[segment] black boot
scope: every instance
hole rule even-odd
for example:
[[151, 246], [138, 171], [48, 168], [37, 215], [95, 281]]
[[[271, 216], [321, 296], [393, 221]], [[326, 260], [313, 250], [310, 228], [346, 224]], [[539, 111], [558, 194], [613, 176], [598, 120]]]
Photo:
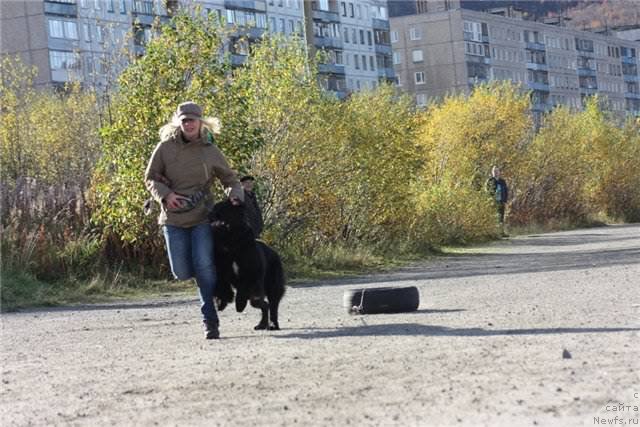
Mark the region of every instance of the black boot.
[[217, 321], [209, 320], [204, 320], [205, 334], [206, 339], [220, 339], [219, 326]]

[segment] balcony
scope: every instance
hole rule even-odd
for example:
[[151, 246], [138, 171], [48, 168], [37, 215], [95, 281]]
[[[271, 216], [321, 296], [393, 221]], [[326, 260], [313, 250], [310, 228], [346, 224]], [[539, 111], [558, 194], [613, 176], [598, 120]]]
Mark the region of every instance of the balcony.
[[230, 57], [232, 66], [239, 66], [243, 65], [246, 61], [248, 56], [244, 55], [236, 54], [231, 54]]
[[530, 89], [537, 91], [545, 92], [549, 92], [549, 85], [548, 83], [538, 82], [528, 82], [527, 84]]
[[632, 92], [625, 92], [625, 98], [634, 99], [639, 99], [640, 101], [640, 93]]
[[224, 0], [224, 7], [227, 9], [237, 9], [254, 11], [261, 12], [266, 12], [266, 1], [241, 0]]
[[317, 20], [324, 22], [333, 23], [340, 23], [340, 18], [338, 12], [321, 10], [312, 10], [312, 19]]
[[530, 50], [539, 51], [544, 51], [547, 49], [546, 48], [545, 44], [536, 42], [527, 42], [526, 47], [526, 49]]
[[393, 68], [387, 68], [383, 67], [377, 69], [377, 73], [379, 78], [384, 78], [391, 79], [395, 78], [395, 73]]
[[320, 64], [319, 63], [318, 68], [319, 73], [326, 74], [344, 75], [345, 73], [345, 67], [344, 65], [336, 64]]
[[638, 82], [640, 81], [640, 77], [638, 75], [634, 75], [624, 74], [623, 77], [625, 82]]
[[596, 94], [598, 90], [597, 86], [593, 87], [594, 86], [590, 87], [580, 87], [580, 92], [584, 95], [594, 95]]
[[392, 53], [392, 49], [390, 45], [376, 44], [375, 43], [374, 50], [376, 54], [378, 54], [390, 56]]
[[[261, 39], [266, 30], [264, 28], [252, 27], [238, 27], [229, 35], [232, 37], [246, 37], [251, 40], [256, 40]], [[233, 28], [233, 24], [229, 24], [228, 26]]]
[[548, 72], [548, 68], [547, 64], [543, 64], [539, 63], [528, 62], [527, 65], [527, 69], [541, 71]]
[[343, 49], [343, 43], [341, 39], [332, 37], [319, 37], [315, 36], [314, 39], [314, 46], [321, 48], [328, 48]]
[[627, 57], [623, 56], [621, 59], [622, 63], [627, 64], [633, 65], [637, 63], [637, 58], [633, 57]]
[[390, 26], [389, 21], [376, 18], [372, 18], [372, 25], [373, 29], [384, 30], [390, 30]]
[[553, 107], [550, 105], [543, 103], [532, 103], [531, 106], [531, 110], [535, 112], [544, 113], [551, 111]]
[[587, 77], [596, 77], [596, 70], [589, 68], [578, 68], [577, 71], [578, 76]]
[[56, 2], [44, 1], [44, 13], [69, 17], [77, 17], [77, 4], [73, 3], [63, 2]]

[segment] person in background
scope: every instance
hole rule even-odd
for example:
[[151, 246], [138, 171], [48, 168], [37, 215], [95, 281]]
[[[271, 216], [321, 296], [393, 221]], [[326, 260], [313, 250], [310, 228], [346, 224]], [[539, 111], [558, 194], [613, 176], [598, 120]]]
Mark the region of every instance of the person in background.
[[498, 166], [493, 166], [491, 174], [493, 175], [488, 180], [486, 184], [487, 191], [491, 194], [496, 204], [499, 222], [503, 235], [504, 233], [505, 206], [508, 200], [508, 187], [506, 181], [501, 176], [501, 172]]
[[214, 205], [212, 189], [213, 181], [219, 179], [232, 203], [239, 204], [244, 201], [244, 192], [235, 171], [231, 169], [223, 154], [214, 142], [220, 128], [218, 119], [203, 117], [202, 107], [193, 102], [184, 102], [178, 106], [171, 121], [160, 129], [160, 139], [151, 156], [144, 175], [146, 187], [161, 207], [158, 222], [163, 232], [172, 273], [179, 281], [194, 278], [198, 287], [206, 339], [219, 339], [219, 321], [214, 302], [214, 295], [217, 279], [214, 261], [214, 241], [208, 216]]
[[246, 219], [248, 224], [254, 232], [255, 238], [259, 238], [260, 235], [263, 229], [263, 219], [262, 214], [254, 189], [255, 180], [253, 176], [247, 175], [241, 178], [240, 180], [245, 192], [245, 201], [246, 209], [245, 207]]

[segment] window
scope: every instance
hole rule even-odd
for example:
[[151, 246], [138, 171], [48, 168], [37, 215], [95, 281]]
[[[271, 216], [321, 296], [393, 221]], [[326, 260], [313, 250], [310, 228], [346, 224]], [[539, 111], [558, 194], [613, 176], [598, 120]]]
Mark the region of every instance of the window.
[[289, 20], [288, 21], [289, 26], [288, 31], [289, 33], [293, 33], [295, 32], [294, 21], [291, 19]]
[[345, 43], [349, 43], [349, 32], [348, 28], [344, 28], [344, 41]]
[[417, 49], [412, 51], [412, 61], [415, 63], [424, 61], [423, 60], [423, 53], [422, 49]]
[[393, 52], [393, 63], [394, 65], [398, 65], [401, 64], [401, 56], [399, 52]]
[[67, 39], [78, 40], [78, 36], [77, 25], [75, 22], [66, 21], [65, 20], [64, 25], [65, 36]]
[[343, 17], [346, 17], [347, 15], [347, 7], [346, 2], [341, 2], [342, 14]]
[[396, 31], [391, 31], [390, 35], [391, 43], [395, 43], [398, 42], [398, 32]]
[[370, 47], [373, 43], [372, 37], [372, 33], [371, 31], [367, 31], [367, 36], [368, 44]]
[[411, 27], [410, 30], [410, 40], [420, 40], [421, 38], [421, 32], [419, 28], [415, 27]]
[[415, 72], [415, 84], [419, 85], [421, 84], [425, 84], [425, 79], [424, 72], [420, 71], [421, 72]]
[[359, 57], [356, 53], [356, 55], [354, 55], [354, 66], [356, 70], [359, 70], [360, 68]]
[[126, 14], [126, 0], [120, 0], [120, 6], [119, 4], [120, 13], [122, 14]]
[[107, 0], [107, 8], [108, 12], [109, 12], [113, 13], [115, 9], [114, 6], [114, 0]]
[[97, 24], [96, 29], [96, 40], [100, 43], [104, 42], [103, 41], [103, 30], [101, 26]]
[[366, 56], [364, 55], [362, 55], [362, 66], [363, 70], [367, 70], [367, 63]]
[[73, 40], [78, 40], [78, 35], [77, 26], [76, 22], [69, 21], [65, 21], [53, 19], [49, 19], [48, 23], [49, 25], [49, 33], [50, 37], [55, 38], [63, 38]]
[[63, 21], [55, 20], [50, 18], [49, 23], [49, 36], [53, 38], [64, 38], [64, 34]]
[[357, 18], [360, 19], [362, 18], [362, 11], [361, 6], [359, 3], [356, 8], [357, 12]]
[[80, 66], [77, 55], [72, 52], [50, 50], [50, 65], [52, 70], [63, 70], [78, 69]]
[[84, 38], [86, 42], [90, 42], [91, 40], [91, 35], [90, 28], [89, 24], [83, 24], [83, 26]]
[[269, 20], [269, 27], [270, 31], [275, 32], [276, 30], [276, 18], [274, 17], [270, 17]]
[[359, 30], [360, 36], [360, 44], [364, 45], [365, 43], [365, 41], [364, 30], [362, 29]]
[[95, 9], [97, 10], [101, 10], [101, 4], [100, 4], [102, 0], [95, 0], [94, 5], [95, 3]]
[[370, 70], [375, 71], [374, 57], [372, 56], [370, 56]]
[[352, 31], [352, 42], [353, 44], [357, 44], [357, 32], [355, 28], [353, 28]]
[[468, 21], [464, 21], [463, 26], [463, 35], [465, 40], [473, 41], [478, 42], [482, 42], [482, 25], [477, 22]]
[[285, 32], [285, 22], [284, 18], [280, 18], [278, 22], [279, 22], [278, 32], [282, 33], [283, 35]]
[[350, 17], [354, 18], [354, 7], [353, 3], [349, 3], [349, 7]]
[[426, 106], [427, 102], [427, 99], [426, 94], [417, 94], [416, 97], [416, 106], [418, 107], [422, 107]]

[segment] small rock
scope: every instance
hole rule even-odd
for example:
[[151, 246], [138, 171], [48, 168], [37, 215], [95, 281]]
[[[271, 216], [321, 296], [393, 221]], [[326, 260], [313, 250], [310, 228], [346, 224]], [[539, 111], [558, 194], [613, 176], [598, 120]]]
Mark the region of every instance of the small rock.
[[571, 353], [568, 350], [564, 349], [562, 354], [562, 358], [565, 359], [571, 359], [572, 357]]

